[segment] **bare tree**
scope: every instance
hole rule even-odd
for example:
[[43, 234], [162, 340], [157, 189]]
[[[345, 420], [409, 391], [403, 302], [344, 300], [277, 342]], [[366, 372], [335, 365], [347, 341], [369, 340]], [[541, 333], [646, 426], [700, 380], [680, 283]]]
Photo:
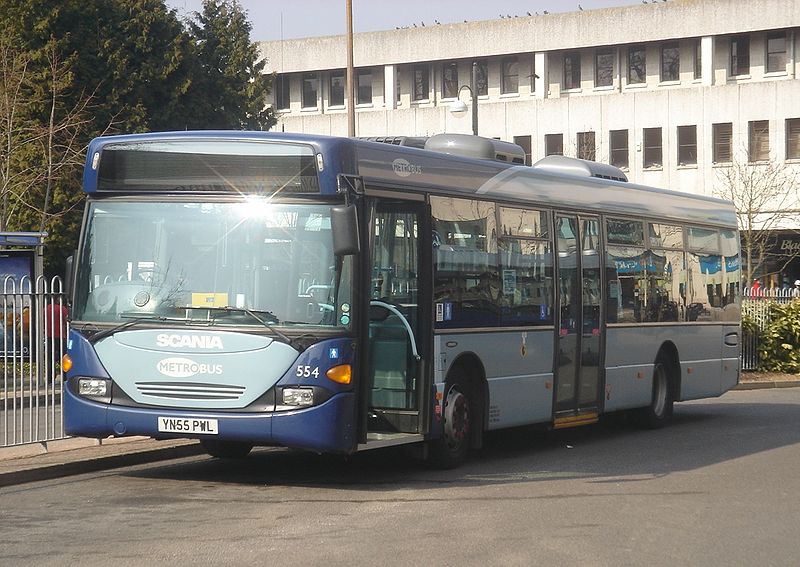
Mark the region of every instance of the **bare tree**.
[[[797, 219], [800, 214], [800, 201], [796, 184], [798, 174], [792, 167], [771, 159], [765, 162], [750, 163], [745, 157], [734, 156], [730, 165], [717, 170], [718, 182], [714, 191], [715, 195], [733, 201], [738, 217], [744, 261], [744, 275], [746, 282], [751, 283], [755, 274], [766, 275], [763, 271], [768, 266], [778, 267], [770, 273], [780, 273], [792, 260], [800, 255], [800, 250], [776, 250], [771, 245], [777, 230], [792, 230], [797, 232]], [[747, 156], [743, 151], [739, 156]]]
[[45, 73], [34, 61], [34, 54], [15, 45], [12, 38], [0, 37], [0, 176], [0, 231], [38, 226], [39, 230], [44, 230], [49, 219], [70, 210], [80, 199], [61, 203], [62, 208], [54, 213], [51, 209], [54, 190], [58, 183], [73, 174], [82, 164], [85, 147], [80, 140], [85, 138], [85, 130], [91, 120], [88, 114], [91, 95], [78, 96], [76, 105], [66, 108], [64, 102], [68, 91], [73, 84], [68, 62], [61, 60], [54, 41], [47, 45], [43, 55], [46, 60]]

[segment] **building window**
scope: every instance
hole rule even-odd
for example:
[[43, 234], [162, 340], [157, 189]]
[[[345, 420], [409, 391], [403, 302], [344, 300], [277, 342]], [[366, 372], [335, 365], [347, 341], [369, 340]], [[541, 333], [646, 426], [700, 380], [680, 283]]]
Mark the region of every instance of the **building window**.
[[661, 128], [645, 128], [643, 131], [644, 145], [643, 168], [659, 168], [663, 166], [662, 151], [662, 137]]
[[712, 125], [712, 132], [713, 154], [712, 158], [714, 163], [730, 163], [732, 160], [732, 123], [720, 123]]
[[329, 96], [329, 106], [344, 106], [345, 102], [344, 98], [346, 81], [345, 78], [345, 74], [343, 70], [339, 70], [335, 71], [332, 71], [330, 75]]
[[399, 105], [401, 102], [401, 75], [400, 70], [398, 67], [396, 74], [396, 83], [395, 87], [396, 93], [396, 101]]
[[702, 42], [700, 38], [695, 40], [694, 53], [694, 77], [696, 81], [702, 79]]
[[279, 110], [288, 110], [290, 107], [290, 79], [289, 75], [282, 74], [276, 76], [275, 91], [276, 108]]
[[414, 84], [413, 93], [413, 101], [423, 101], [429, 99], [429, 65], [416, 65], [413, 69]]
[[536, 58], [534, 54], [531, 63], [530, 86], [530, 92], [533, 93], [535, 92], [537, 75], [536, 72]]
[[595, 160], [595, 132], [577, 132], [577, 158], [586, 160], [593, 161]]
[[634, 46], [628, 48], [628, 75], [627, 80], [628, 84], [640, 84], [646, 82], [646, 50], [644, 46]]
[[525, 165], [532, 166], [532, 140], [530, 135], [523, 136], [514, 136], [513, 140], [515, 144], [519, 145], [525, 153]]
[[786, 159], [800, 159], [800, 118], [786, 119]]
[[545, 156], [554, 155], [563, 155], [563, 134], [545, 134]]
[[502, 81], [501, 88], [503, 94], [515, 93], [519, 93], [519, 80], [518, 61], [517, 57], [507, 57], [502, 59]]
[[602, 50], [598, 50], [595, 55], [595, 87], [603, 87], [612, 86], [613, 76], [613, 70], [614, 54], [612, 49], [606, 49]]
[[317, 97], [318, 87], [318, 75], [315, 73], [304, 73], [302, 79], [302, 108], [317, 108], [318, 101]]
[[730, 63], [731, 75], [734, 76], [748, 75], [750, 72], [750, 44], [748, 36], [738, 36], [731, 39], [730, 55], [731, 59]]
[[361, 105], [368, 104], [372, 104], [372, 74], [370, 69], [362, 69], [356, 71], [356, 76], [357, 104]]
[[564, 55], [564, 69], [563, 90], [578, 89], [581, 85], [581, 70], [580, 53], [568, 53]]
[[767, 72], [786, 72], [787, 53], [786, 50], [786, 33], [772, 33], [767, 35]]
[[443, 64], [442, 69], [442, 98], [457, 98], [459, 89], [458, 70], [458, 66], [456, 62], [448, 62]]
[[488, 62], [485, 60], [477, 60], [476, 77], [476, 88], [478, 96], [488, 96]]
[[680, 53], [678, 43], [675, 42], [662, 45], [661, 50], [661, 82], [676, 81], [680, 80]]
[[678, 166], [697, 165], [697, 135], [696, 126], [691, 125], [687, 126], [678, 126], [677, 135], [678, 133]]
[[628, 129], [622, 130], [613, 130], [609, 132], [610, 164], [621, 169], [627, 169], [629, 166], [629, 150]]
[[763, 120], [761, 121], [751, 121], [748, 123], [749, 131], [749, 140], [748, 157], [750, 162], [760, 162], [769, 160], [769, 120]]

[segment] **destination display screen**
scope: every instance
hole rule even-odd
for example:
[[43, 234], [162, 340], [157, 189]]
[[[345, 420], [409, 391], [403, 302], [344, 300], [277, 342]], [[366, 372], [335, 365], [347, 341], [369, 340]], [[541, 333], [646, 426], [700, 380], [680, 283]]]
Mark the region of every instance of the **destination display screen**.
[[308, 145], [239, 140], [206, 140], [145, 141], [105, 145], [99, 157], [97, 191], [129, 192], [145, 191], [158, 192], [231, 192], [269, 195], [282, 192], [297, 193], [319, 193], [315, 154]]

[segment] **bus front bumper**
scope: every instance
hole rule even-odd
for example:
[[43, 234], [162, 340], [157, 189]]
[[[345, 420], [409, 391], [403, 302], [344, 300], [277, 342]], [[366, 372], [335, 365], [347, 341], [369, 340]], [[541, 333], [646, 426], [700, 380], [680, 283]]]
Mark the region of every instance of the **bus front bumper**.
[[[355, 397], [353, 393], [339, 393], [318, 406], [290, 411], [259, 413], [243, 413], [116, 406], [87, 400], [64, 388], [64, 426], [66, 435], [98, 438], [134, 436], [147, 436], [159, 439], [187, 438], [245, 442], [255, 445], [280, 446], [321, 452], [350, 453], [356, 449], [355, 414]], [[188, 433], [159, 431], [159, 417], [191, 424], [195, 423], [215, 425], [216, 433]]]

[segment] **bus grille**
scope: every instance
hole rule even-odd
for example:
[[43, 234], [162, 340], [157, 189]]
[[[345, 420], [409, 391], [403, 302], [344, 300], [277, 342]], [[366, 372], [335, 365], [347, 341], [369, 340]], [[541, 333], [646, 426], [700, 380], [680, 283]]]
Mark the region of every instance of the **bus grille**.
[[238, 400], [244, 393], [246, 388], [243, 386], [201, 383], [175, 382], [137, 382], [136, 386], [140, 395], [153, 397], [189, 400]]

